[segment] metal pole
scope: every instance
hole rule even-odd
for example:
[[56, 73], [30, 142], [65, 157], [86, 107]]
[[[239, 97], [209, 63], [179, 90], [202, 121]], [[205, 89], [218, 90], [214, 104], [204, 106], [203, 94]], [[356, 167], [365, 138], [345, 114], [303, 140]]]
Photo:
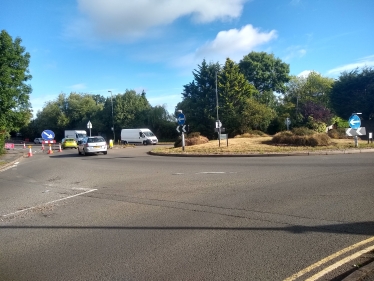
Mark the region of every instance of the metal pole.
[[113, 104], [112, 91], [107, 91], [111, 93], [111, 98], [112, 114], [112, 122], [113, 138], [113, 142], [115, 142], [115, 137], [114, 122], [113, 108]]
[[217, 116], [218, 132], [219, 148], [220, 146], [220, 142], [221, 128], [220, 124], [221, 122], [219, 120], [218, 107], [219, 109], [218, 100], [218, 94], [217, 77], [217, 71], [216, 71], [215, 75], [216, 93], [216, 104]]

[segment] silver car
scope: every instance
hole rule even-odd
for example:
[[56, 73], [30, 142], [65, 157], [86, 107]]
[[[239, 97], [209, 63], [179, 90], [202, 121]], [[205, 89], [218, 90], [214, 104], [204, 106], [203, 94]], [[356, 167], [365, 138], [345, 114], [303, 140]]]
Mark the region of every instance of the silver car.
[[102, 136], [89, 136], [91, 137], [86, 137], [82, 139], [84, 140], [78, 141], [78, 154], [80, 155], [84, 154], [83, 155], [99, 153], [107, 154], [107, 144], [105, 140]]
[[34, 141], [35, 144], [42, 144], [43, 140], [42, 138], [35, 138]]

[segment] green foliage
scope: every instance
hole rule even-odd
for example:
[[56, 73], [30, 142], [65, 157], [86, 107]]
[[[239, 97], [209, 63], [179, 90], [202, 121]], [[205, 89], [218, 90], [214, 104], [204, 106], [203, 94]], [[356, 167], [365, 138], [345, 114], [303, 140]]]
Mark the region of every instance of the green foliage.
[[264, 52], [252, 52], [247, 55], [239, 62], [239, 66], [241, 71], [249, 82], [261, 93], [269, 92], [278, 92], [283, 93], [286, 89], [285, 85], [289, 80], [289, 71], [290, 73], [289, 65], [283, 62], [279, 58], [275, 58], [273, 54], [268, 54]]
[[198, 65], [198, 69], [193, 71], [194, 80], [188, 84], [184, 86], [184, 90], [182, 94], [183, 101], [179, 103], [175, 109], [182, 110], [186, 117], [187, 122], [194, 131], [198, 131], [212, 139], [214, 135], [214, 130], [213, 130], [216, 118], [216, 106], [217, 102], [216, 97], [216, 78], [220, 73], [220, 65], [211, 63], [207, 64], [205, 60], [203, 60], [202, 64]]
[[25, 52], [25, 48], [21, 44], [22, 40], [18, 37], [13, 41], [12, 37], [3, 29], [0, 34], [0, 147], [3, 148], [5, 139], [5, 135], [12, 131], [17, 131], [22, 127], [28, 124], [32, 115], [30, 107], [29, 96], [32, 90], [30, 85], [26, 84], [32, 77], [29, 73], [29, 64], [30, 56], [28, 52]]
[[316, 121], [323, 122], [327, 122], [332, 117], [329, 109], [330, 105], [330, 96], [332, 87], [334, 83], [333, 79], [321, 76], [321, 75], [315, 72], [311, 72], [307, 77], [303, 76], [292, 76], [291, 79], [287, 85], [287, 90], [283, 97], [283, 104], [288, 106], [288, 112], [293, 122], [293, 126], [303, 126], [307, 125], [310, 114]]
[[272, 142], [275, 144], [291, 145], [298, 146], [310, 146], [314, 147], [317, 146], [328, 146], [331, 142], [331, 141], [328, 135], [324, 133], [317, 133], [310, 135], [297, 135], [292, 132], [288, 131], [285, 131], [278, 133], [272, 138]]
[[240, 118], [238, 121], [240, 125], [240, 133], [246, 132], [252, 130], [257, 130], [266, 131], [271, 123], [275, 116], [275, 112], [270, 108], [265, 105], [260, 103], [253, 99], [244, 100], [239, 112], [240, 112]]
[[253, 96], [256, 90], [252, 85], [247, 82], [244, 76], [240, 71], [239, 67], [236, 63], [229, 59], [227, 59], [219, 77], [219, 91], [220, 115], [229, 134], [234, 135], [239, 132], [243, 132], [243, 129], [248, 130], [257, 124], [250, 124], [247, 119], [243, 123], [243, 114], [245, 114], [252, 110], [253, 111], [248, 113], [253, 117], [257, 114], [263, 114], [257, 111], [262, 111], [265, 107], [254, 101]]
[[343, 72], [335, 83], [331, 93], [331, 103], [332, 107], [338, 116], [342, 116], [343, 118], [348, 119], [352, 113], [361, 112], [364, 119], [370, 119], [374, 118], [374, 68], [362, 68], [361, 70], [357, 69], [349, 72]]
[[309, 116], [308, 119], [308, 121], [306, 125], [311, 129], [317, 132], [321, 133], [326, 132], [326, 127], [327, 129], [326, 123], [319, 121], [315, 121], [313, 117], [311, 116]]
[[316, 132], [306, 127], [297, 127], [292, 129], [292, 133], [297, 136], [309, 136], [315, 134]]
[[332, 123], [332, 124], [336, 125], [337, 128], [347, 128], [349, 127], [349, 123], [348, 120], [344, 120], [341, 118], [337, 116], [333, 117], [331, 121]]

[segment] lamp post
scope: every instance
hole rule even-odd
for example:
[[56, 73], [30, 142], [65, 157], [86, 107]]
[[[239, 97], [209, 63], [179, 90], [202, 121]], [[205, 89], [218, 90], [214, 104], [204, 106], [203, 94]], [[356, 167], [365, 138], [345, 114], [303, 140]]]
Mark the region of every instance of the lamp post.
[[113, 142], [115, 142], [115, 138], [114, 123], [113, 108], [113, 104], [112, 91], [108, 90], [110, 91], [107, 91], [111, 93], [111, 98], [112, 114], [112, 124], [113, 138]]

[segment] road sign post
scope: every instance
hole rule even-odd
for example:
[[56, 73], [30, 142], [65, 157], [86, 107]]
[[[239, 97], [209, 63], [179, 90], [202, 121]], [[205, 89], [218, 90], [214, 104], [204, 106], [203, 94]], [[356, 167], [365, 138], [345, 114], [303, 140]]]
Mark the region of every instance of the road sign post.
[[[359, 133], [357, 133], [357, 129], [358, 130], [363, 128], [360, 128], [361, 124], [361, 120], [359, 116], [357, 114], [362, 114], [360, 113], [356, 113], [356, 114], [352, 114], [348, 121], [350, 128], [356, 130], [356, 134], [353, 134], [355, 143], [355, 147], [358, 147], [358, 138], [357, 136], [361, 134]], [[366, 134], [366, 132], [362, 134]]]
[[91, 135], [92, 123], [89, 121], [88, 120], [87, 127], [90, 131], [90, 137]]
[[177, 126], [177, 131], [180, 132], [179, 127], [180, 126], [182, 126], [182, 150], [185, 151], [185, 138], [184, 134], [185, 130], [185, 124], [184, 126], [185, 120], [185, 116], [180, 109], [178, 116], [177, 117], [177, 122], [179, 126]]

